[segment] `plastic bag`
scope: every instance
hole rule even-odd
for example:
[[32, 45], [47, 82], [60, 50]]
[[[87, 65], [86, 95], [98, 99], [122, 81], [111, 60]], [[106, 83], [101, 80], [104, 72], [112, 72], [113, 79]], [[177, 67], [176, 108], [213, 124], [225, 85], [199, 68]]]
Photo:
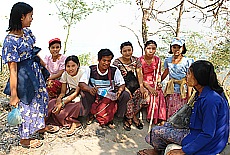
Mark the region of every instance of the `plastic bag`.
[[22, 119], [21, 114], [19, 110], [19, 108], [12, 107], [12, 108], [11, 112], [8, 113], [7, 120], [8, 124], [14, 126], [18, 125], [22, 123]]

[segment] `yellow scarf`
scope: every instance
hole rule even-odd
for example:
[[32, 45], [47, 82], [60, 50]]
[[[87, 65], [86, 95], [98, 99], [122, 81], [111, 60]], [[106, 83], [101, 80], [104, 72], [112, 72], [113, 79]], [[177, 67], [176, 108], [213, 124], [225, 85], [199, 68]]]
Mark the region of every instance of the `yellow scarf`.
[[172, 79], [169, 80], [166, 86], [164, 93], [165, 96], [169, 94], [173, 94], [174, 92], [174, 85], [175, 83], [180, 85], [180, 89], [181, 97], [182, 99], [186, 98], [186, 92], [184, 86], [185, 83], [186, 85], [186, 78], [180, 79], [182, 80], [177, 80], [172, 78]]

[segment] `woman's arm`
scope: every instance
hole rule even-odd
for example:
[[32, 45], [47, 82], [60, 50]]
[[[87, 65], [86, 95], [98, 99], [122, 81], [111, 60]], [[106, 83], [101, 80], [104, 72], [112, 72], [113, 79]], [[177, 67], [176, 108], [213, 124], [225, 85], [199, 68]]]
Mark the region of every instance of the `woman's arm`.
[[146, 98], [147, 96], [147, 91], [145, 91], [143, 80], [143, 77], [142, 68], [136, 68], [138, 81], [140, 86], [140, 91], [142, 95], [142, 98]]
[[11, 94], [10, 101], [10, 105], [15, 106], [17, 106], [18, 102], [20, 101], [17, 94], [17, 63], [15, 62], [9, 62], [8, 65], [10, 73], [10, 86]]
[[63, 71], [64, 73], [64, 68], [63, 70], [59, 70], [57, 74], [54, 74], [47, 79], [50, 80], [56, 79], [62, 76]]
[[169, 69], [167, 68], [166, 68], [163, 73], [161, 77], [161, 81], [162, 81], [166, 78], [169, 73]]
[[146, 82], [143, 82], [145, 88], [152, 94], [156, 96], [157, 96], [158, 92], [157, 94], [157, 91]]

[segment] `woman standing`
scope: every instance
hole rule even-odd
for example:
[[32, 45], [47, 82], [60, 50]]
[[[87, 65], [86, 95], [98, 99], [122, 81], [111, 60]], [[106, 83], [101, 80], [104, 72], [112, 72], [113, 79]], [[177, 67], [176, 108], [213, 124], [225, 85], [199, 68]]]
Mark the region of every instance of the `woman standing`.
[[62, 84], [61, 89], [61, 94], [57, 97], [59, 98], [50, 100], [48, 107], [48, 117], [46, 123], [51, 125], [69, 127], [69, 129], [66, 134], [68, 136], [74, 135], [76, 131], [81, 128], [81, 123], [77, 120], [79, 115], [83, 112], [83, 107], [80, 101], [80, 89], [78, 86], [79, 80], [84, 72], [84, 70], [80, 67], [80, 63], [78, 57], [74, 55], [67, 57], [65, 63], [65, 70], [66, 70], [63, 74], [60, 80]]
[[131, 98], [128, 102], [127, 105], [127, 109], [124, 120], [124, 129], [128, 131], [132, 130], [130, 129], [133, 121], [138, 129], [143, 129], [143, 125], [137, 117], [137, 115], [140, 111], [142, 107], [142, 104], [146, 104], [146, 100], [144, 99], [146, 96], [146, 91], [144, 88], [143, 84], [143, 80], [141, 64], [137, 62], [138, 58], [133, 56], [132, 57], [133, 52], [133, 48], [132, 44], [128, 41], [129, 42], [125, 42], [120, 45], [120, 51], [122, 55], [122, 56], [114, 60], [113, 65], [117, 66], [121, 72], [125, 80], [126, 78], [126, 76], [129, 71], [132, 71], [136, 76], [139, 82], [140, 88], [136, 90], [129, 90], [126, 84], [126, 89], [130, 94]]
[[61, 91], [61, 82], [59, 81], [61, 76], [64, 71], [65, 67], [65, 62], [66, 56], [62, 54], [60, 54], [61, 46], [61, 40], [58, 38], [54, 38], [49, 41], [49, 48], [51, 55], [47, 56], [45, 56], [44, 61], [45, 65], [48, 70], [50, 74], [50, 76], [47, 80], [47, 88], [49, 96], [50, 99], [55, 98], [57, 98]]
[[[20, 142], [21, 146], [33, 148], [41, 146], [42, 144], [39, 140], [31, 138], [32, 134], [41, 129], [45, 128], [45, 121], [44, 119], [47, 113], [48, 98], [48, 94], [46, 90], [44, 78], [41, 71], [41, 66], [38, 57], [34, 55], [33, 50], [35, 42], [35, 36], [33, 35], [31, 30], [27, 28], [31, 25], [33, 13], [33, 9], [30, 5], [23, 2], [19, 2], [14, 4], [11, 10], [9, 22], [9, 27], [7, 31], [9, 32], [5, 38], [3, 45], [2, 52], [2, 56], [3, 62], [8, 64], [9, 69], [10, 73], [10, 105], [20, 108], [21, 115], [23, 120], [19, 127]], [[23, 69], [23, 71], [26, 71], [22, 74], [19, 72]]]
[[154, 124], [158, 124], [159, 122], [162, 126], [166, 118], [166, 105], [160, 82], [161, 80], [161, 62], [159, 57], [155, 55], [156, 50], [157, 46], [156, 42], [152, 40], [150, 40], [145, 43], [144, 49], [145, 51], [145, 55], [141, 56], [139, 59], [142, 65], [142, 69], [144, 85], [145, 87], [148, 91], [147, 104], [148, 104], [147, 109], [147, 121], [149, 122], [151, 118], [152, 112], [152, 110], [154, 110], [153, 121]]
[[170, 57], [165, 59], [164, 66], [165, 69], [162, 75], [161, 80], [163, 81], [169, 74], [169, 80], [167, 84], [164, 92], [166, 97], [167, 108], [167, 119], [171, 116], [188, 101], [188, 99], [191, 95], [192, 88], [191, 87], [187, 87], [186, 82], [186, 76], [188, 69], [190, 66], [194, 61], [193, 59], [185, 57], [184, 54], [186, 53], [185, 40], [182, 38], [174, 38], [170, 46], [170, 49], [169, 53], [174, 55]]

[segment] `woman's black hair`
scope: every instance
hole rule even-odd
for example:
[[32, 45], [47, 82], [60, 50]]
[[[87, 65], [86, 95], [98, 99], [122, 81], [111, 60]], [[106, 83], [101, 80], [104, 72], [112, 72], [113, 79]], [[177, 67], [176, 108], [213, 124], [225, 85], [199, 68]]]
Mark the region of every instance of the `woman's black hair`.
[[148, 45], [153, 44], [157, 47], [157, 43], [156, 42], [152, 40], [148, 40], [144, 45], [144, 50]]
[[[184, 55], [187, 51], [185, 44], [184, 42], [183, 47], [182, 55], [183, 53]], [[170, 51], [167, 53], [172, 54], [173, 54], [171, 47], [172, 49], [172, 45], [170, 43]]]
[[194, 76], [198, 83], [202, 86], [208, 86], [213, 90], [220, 94], [223, 92], [223, 88], [220, 85], [217, 79], [217, 76], [214, 70], [214, 67], [212, 63], [208, 61], [204, 60], [199, 60], [193, 63], [192, 64], [189, 69], [194, 75]]
[[123, 42], [120, 46], [120, 51], [122, 51], [123, 47], [127, 46], [131, 46], [132, 50], [133, 50], [133, 46], [131, 42], [127, 41], [128, 42]]
[[26, 16], [26, 14], [27, 14], [33, 11], [33, 8], [28, 4], [23, 2], [19, 2], [15, 4], [14, 4], [11, 10], [9, 22], [9, 26], [7, 30], [8, 31], [21, 30], [22, 28], [22, 24], [21, 19], [23, 15]]
[[111, 61], [113, 59], [114, 55], [111, 50], [107, 49], [101, 49], [98, 53], [98, 60], [101, 60], [103, 56], [112, 56]]
[[69, 61], [71, 61], [75, 62], [78, 66], [79, 67], [80, 67], [80, 63], [78, 57], [74, 55], [70, 55], [72, 56], [68, 56], [65, 61], [65, 67]]

